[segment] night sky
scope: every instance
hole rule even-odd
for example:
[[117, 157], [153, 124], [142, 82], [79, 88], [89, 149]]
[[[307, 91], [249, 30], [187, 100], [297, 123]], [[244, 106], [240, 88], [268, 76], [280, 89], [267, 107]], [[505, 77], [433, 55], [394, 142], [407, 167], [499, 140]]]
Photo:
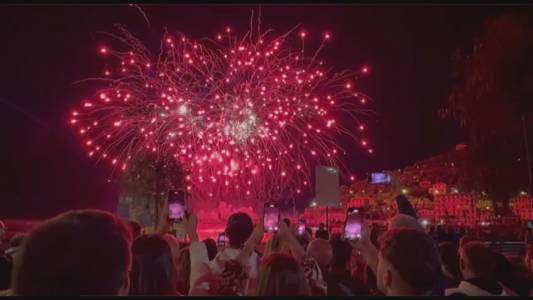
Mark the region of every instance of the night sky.
[[[101, 73], [106, 63], [97, 55], [96, 48], [109, 39], [98, 31], [112, 31], [114, 22], [122, 24], [156, 51], [164, 28], [185, 33], [194, 38], [212, 37], [228, 24], [242, 35], [249, 27], [251, 9], [257, 11], [258, 5], [171, 5], [159, 6], [141, 5], [151, 24], [149, 28], [138, 10], [126, 5], [88, 5], [36, 6], [0, 6], [1, 67], [0, 112], [0, 217], [18, 218], [22, 217], [35, 218], [48, 217], [69, 209], [90, 207], [114, 210], [116, 203], [116, 189], [106, 181], [111, 172], [109, 167], [88, 158], [77, 136], [67, 122], [68, 112], [95, 88], [89, 84], [73, 84], [78, 80]], [[359, 148], [348, 149], [347, 162], [351, 169], [361, 175], [372, 170], [395, 169], [450, 149], [456, 144], [465, 141], [465, 134], [450, 120], [438, 119], [437, 110], [444, 105], [452, 83], [452, 56], [456, 50], [469, 50], [474, 39], [482, 34], [484, 20], [512, 10], [533, 10], [529, 8], [496, 6], [427, 6], [405, 5], [400, 6], [338, 5], [262, 5], [262, 28], [273, 28], [280, 34], [299, 24], [317, 39], [327, 30], [333, 33], [333, 42], [322, 52], [322, 58], [335, 69], [357, 68], [364, 63], [372, 67], [372, 75], [357, 83], [357, 87], [372, 97], [371, 107], [376, 113], [369, 123], [370, 138], [376, 153], [370, 157]]]

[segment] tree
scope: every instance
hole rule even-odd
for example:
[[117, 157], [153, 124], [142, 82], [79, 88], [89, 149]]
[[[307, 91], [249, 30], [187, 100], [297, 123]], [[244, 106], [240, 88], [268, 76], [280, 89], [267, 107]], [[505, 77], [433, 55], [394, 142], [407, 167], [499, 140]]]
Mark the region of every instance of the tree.
[[533, 104], [533, 29], [527, 16], [506, 15], [487, 22], [485, 34], [476, 42], [471, 55], [458, 55], [456, 61], [458, 84], [452, 89], [444, 115], [452, 115], [469, 132], [471, 145], [466, 170], [468, 178], [473, 178], [470, 188], [486, 191], [493, 200], [501, 202], [506, 209], [508, 199], [526, 185], [530, 168], [528, 157], [527, 129], [532, 122]]
[[155, 208], [154, 221], [158, 220], [160, 207], [168, 190], [179, 188], [183, 188], [183, 178], [184, 172], [180, 164], [173, 158], [161, 158], [149, 152], [145, 152], [135, 157], [130, 164], [129, 168], [119, 177], [119, 185], [123, 195], [131, 197], [134, 201], [134, 206], [142, 206], [148, 210], [152, 201]]

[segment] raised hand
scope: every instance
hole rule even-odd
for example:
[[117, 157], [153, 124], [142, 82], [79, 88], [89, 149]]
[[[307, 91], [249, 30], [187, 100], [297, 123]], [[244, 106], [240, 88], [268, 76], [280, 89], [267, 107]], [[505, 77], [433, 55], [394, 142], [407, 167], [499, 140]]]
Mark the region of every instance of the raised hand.
[[163, 206], [161, 207], [161, 211], [159, 215], [159, 219], [157, 228], [156, 229], [156, 233], [160, 234], [164, 234], [168, 232], [171, 228], [172, 226], [172, 222], [169, 218], [168, 204], [168, 200], [166, 198], [163, 202]]
[[197, 218], [195, 214], [191, 211], [192, 212], [186, 212], [184, 219], [182, 220], [182, 224], [186, 234], [189, 236], [191, 242], [194, 242], [199, 240], [197, 233]]
[[375, 275], [377, 272], [378, 250], [372, 243], [370, 238], [371, 232], [371, 225], [364, 219], [362, 226], [361, 238], [357, 241], [350, 241], [351, 246], [355, 249], [359, 251]]
[[255, 227], [250, 238], [256, 243], [260, 243], [263, 237], [264, 233], [264, 221], [263, 217], [260, 217], [258, 223]]
[[350, 241], [350, 243], [355, 250], [363, 251], [367, 250], [368, 247], [373, 246], [373, 245], [370, 238], [371, 234], [371, 224], [369, 223], [365, 220], [363, 220], [362, 226], [361, 235], [360, 239], [356, 241]]

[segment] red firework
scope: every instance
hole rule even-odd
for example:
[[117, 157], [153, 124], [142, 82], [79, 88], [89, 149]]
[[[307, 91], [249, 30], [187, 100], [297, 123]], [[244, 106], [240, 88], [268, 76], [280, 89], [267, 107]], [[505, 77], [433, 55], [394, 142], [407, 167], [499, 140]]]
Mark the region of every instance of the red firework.
[[[183, 34], [165, 34], [160, 53], [154, 55], [125, 29], [119, 27], [121, 35], [112, 35], [128, 50], [120, 51], [103, 45], [97, 51], [105, 57], [117, 62], [116, 67], [105, 69], [102, 77], [90, 79], [103, 81], [106, 85], [82, 103], [81, 108], [72, 112], [71, 123], [76, 125], [84, 140], [89, 155], [109, 161], [116, 168], [125, 170], [130, 160], [143, 151], [152, 151], [162, 158], [176, 158], [188, 170], [187, 187], [195, 197], [230, 201], [234, 199], [271, 200], [275, 196], [288, 198], [309, 188], [311, 169], [316, 163], [340, 167], [342, 174], [352, 177], [343, 165], [340, 156], [345, 152], [336, 142], [336, 132], [358, 140], [368, 153], [372, 153], [368, 140], [356, 137], [353, 132], [363, 133], [367, 126], [356, 117], [365, 111], [363, 107], [369, 98], [364, 94], [354, 91], [354, 83], [359, 76], [369, 74], [370, 67], [363, 66], [357, 71], [330, 73], [317, 57], [324, 45], [331, 40], [331, 33], [324, 34], [320, 45], [311, 57], [304, 54], [304, 40], [311, 38], [307, 32], [301, 31], [295, 39], [301, 39], [301, 49], [295, 50], [289, 47], [291, 31], [281, 36], [272, 36], [271, 31], [254, 35], [251, 30], [241, 38], [233, 35], [229, 27], [213, 39], [191, 40]], [[348, 129], [335, 120], [343, 114], [352, 120]]]

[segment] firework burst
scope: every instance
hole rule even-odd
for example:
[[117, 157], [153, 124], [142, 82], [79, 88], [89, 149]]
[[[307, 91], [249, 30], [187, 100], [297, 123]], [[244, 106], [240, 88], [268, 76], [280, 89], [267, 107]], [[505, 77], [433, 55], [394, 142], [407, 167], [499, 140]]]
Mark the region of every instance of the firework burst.
[[[154, 55], [125, 29], [119, 27], [120, 34], [111, 36], [121, 44], [117, 47], [100, 46], [98, 52], [113, 63], [115, 67], [105, 69], [101, 77], [88, 79], [104, 81], [105, 85], [73, 112], [70, 121], [83, 137], [88, 155], [111, 163], [115, 170], [125, 170], [130, 160], [143, 151], [150, 151], [162, 158], [178, 159], [187, 171], [187, 187], [195, 198], [211, 198], [228, 201], [240, 199], [271, 200], [276, 197], [287, 199], [309, 188], [311, 169], [316, 164], [338, 166], [342, 174], [352, 178], [340, 159], [345, 151], [335, 142], [339, 135], [347, 135], [360, 142], [368, 153], [373, 152], [367, 140], [359, 138], [367, 128], [357, 117], [365, 112], [364, 105], [370, 98], [354, 89], [355, 79], [370, 72], [368, 66], [332, 74], [318, 58], [319, 52], [331, 38], [331, 33], [325, 33], [317, 50], [310, 57], [304, 54], [304, 42], [309, 36], [302, 30], [295, 38], [294, 29], [283, 35], [276, 36], [270, 31], [253, 35], [251, 30], [239, 39], [229, 27], [212, 39], [193, 40], [182, 34], [165, 34], [162, 40], [160, 53]], [[350, 119], [349, 126], [342, 126], [337, 119], [342, 116]], [[291, 39], [302, 46], [295, 50], [290, 47]]]

